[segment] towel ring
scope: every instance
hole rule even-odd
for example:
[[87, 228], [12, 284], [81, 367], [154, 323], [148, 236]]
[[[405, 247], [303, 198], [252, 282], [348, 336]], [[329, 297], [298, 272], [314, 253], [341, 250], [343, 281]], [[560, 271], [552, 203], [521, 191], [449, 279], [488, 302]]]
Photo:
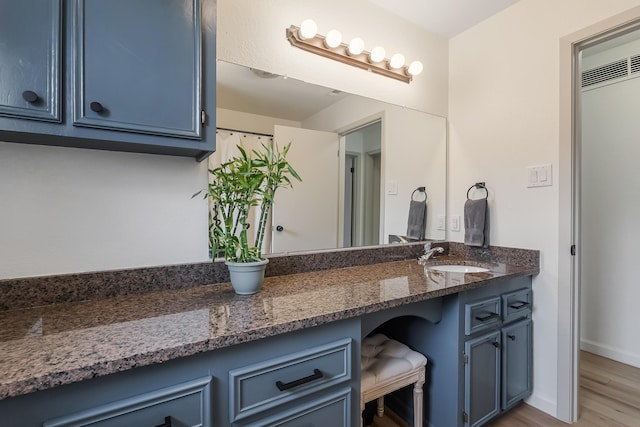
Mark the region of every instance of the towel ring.
[[484, 182], [478, 182], [480, 183], [476, 183], [469, 188], [467, 192], [467, 199], [470, 199], [469, 196], [470, 191], [474, 188], [479, 189], [484, 189], [486, 193], [485, 199], [488, 199], [488, 190]]
[[412, 193], [411, 197], [411, 201], [415, 201], [414, 198], [415, 193], [418, 192], [424, 193], [425, 198], [424, 201], [425, 202], [426, 202], [428, 197], [426, 191], [426, 187], [417, 187]]

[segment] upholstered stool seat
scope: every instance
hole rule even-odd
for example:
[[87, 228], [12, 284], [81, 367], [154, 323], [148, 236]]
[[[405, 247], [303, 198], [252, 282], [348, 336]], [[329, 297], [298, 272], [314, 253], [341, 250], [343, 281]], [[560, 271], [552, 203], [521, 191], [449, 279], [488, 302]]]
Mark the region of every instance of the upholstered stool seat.
[[381, 333], [363, 339], [361, 351], [361, 411], [367, 402], [377, 399], [377, 414], [382, 418], [384, 411], [384, 395], [414, 383], [413, 395], [414, 405], [414, 427], [422, 427], [423, 407], [423, 392], [422, 387], [425, 381], [425, 367], [427, 363], [426, 357], [397, 341], [390, 339]]

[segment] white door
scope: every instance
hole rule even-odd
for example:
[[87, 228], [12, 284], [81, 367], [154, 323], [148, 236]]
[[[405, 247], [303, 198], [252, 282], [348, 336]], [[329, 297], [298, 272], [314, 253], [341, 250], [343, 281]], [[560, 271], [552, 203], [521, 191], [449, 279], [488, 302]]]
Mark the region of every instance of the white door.
[[286, 159], [300, 176], [303, 182], [293, 181], [293, 189], [279, 189], [276, 194], [272, 211], [273, 226], [272, 247], [274, 253], [333, 248], [338, 246], [338, 234], [339, 162], [339, 134], [280, 126], [274, 126], [274, 143], [281, 148], [291, 142], [291, 147]]

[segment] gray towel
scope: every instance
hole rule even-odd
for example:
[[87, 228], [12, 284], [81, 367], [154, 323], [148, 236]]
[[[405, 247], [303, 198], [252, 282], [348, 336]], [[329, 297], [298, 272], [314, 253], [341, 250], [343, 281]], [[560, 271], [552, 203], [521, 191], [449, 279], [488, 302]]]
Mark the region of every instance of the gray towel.
[[417, 201], [411, 200], [408, 218], [407, 237], [412, 239], [421, 240], [425, 238], [425, 227], [427, 211], [427, 206], [426, 201]]
[[489, 216], [488, 212], [487, 199], [469, 200], [466, 201], [464, 207], [464, 215], [465, 235], [464, 244], [470, 246], [489, 247]]

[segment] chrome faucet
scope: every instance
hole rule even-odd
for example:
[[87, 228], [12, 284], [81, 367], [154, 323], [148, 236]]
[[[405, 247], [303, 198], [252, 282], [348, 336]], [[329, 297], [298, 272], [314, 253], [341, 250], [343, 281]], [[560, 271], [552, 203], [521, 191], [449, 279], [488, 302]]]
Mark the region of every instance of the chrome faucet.
[[436, 246], [436, 247], [431, 248], [431, 244], [432, 243], [428, 242], [424, 244], [424, 254], [418, 258], [419, 263], [420, 262], [425, 262], [432, 258], [432, 257], [435, 259], [434, 253], [442, 253], [444, 252], [444, 248]]

